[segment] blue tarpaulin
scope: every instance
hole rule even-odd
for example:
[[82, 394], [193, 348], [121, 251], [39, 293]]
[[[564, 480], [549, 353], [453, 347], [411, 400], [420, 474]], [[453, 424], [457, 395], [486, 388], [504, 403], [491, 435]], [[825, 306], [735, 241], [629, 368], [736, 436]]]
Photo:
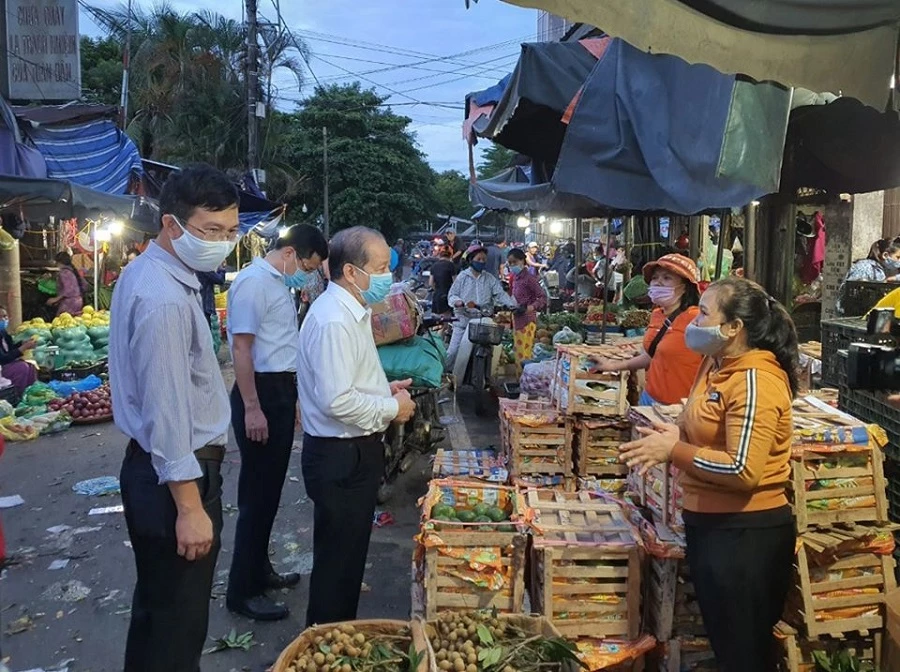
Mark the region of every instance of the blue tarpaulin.
[[112, 120], [101, 119], [72, 125], [42, 125], [24, 130], [43, 156], [47, 165], [47, 178], [69, 181], [111, 194], [125, 194], [133, 174], [141, 175], [142, 171], [141, 159], [137, 148], [128, 136], [118, 128]]

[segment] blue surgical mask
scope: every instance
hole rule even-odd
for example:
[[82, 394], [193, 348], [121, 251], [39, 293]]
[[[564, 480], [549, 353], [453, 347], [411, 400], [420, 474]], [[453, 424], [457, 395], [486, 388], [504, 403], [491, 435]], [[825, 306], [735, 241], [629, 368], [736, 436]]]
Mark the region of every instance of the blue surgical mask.
[[900, 260], [889, 259], [887, 258], [883, 260], [883, 264], [886, 270], [889, 275], [896, 275], [900, 269]]
[[8, 328], [9, 324], [9, 320], [7, 319], [4, 319], [0, 320], [0, 331], [6, 331]]
[[715, 357], [723, 350], [730, 340], [722, 333], [720, 325], [703, 327], [690, 323], [685, 330], [684, 340], [688, 348], [702, 355]]
[[517, 275], [521, 273], [524, 269], [524, 267], [519, 265], [515, 265], [513, 266], [509, 266], [509, 270], [513, 275]]
[[484, 271], [486, 267], [486, 262], [474, 261], [469, 264], [473, 270], [480, 273]]
[[390, 291], [393, 281], [393, 276], [390, 272], [379, 274], [372, 274], [368, 273], [362, 269], [355, 267], [361, 272], [367, 275], [370, 280], [370, 287], [366, 290], [362, 290], [358, 286], [354, 285], [360, 292], [362, 299], [369, 305], [380, 303], [386, 298]]
[[299, 290], [304, 289], [308, 282], [310, 274], [309, 272], [305, 271], [298, 265], [297, 271], [291, 275], [289, 275], [285, 272], [283, 272], [283, 278], [285, 285], [289, 288]]

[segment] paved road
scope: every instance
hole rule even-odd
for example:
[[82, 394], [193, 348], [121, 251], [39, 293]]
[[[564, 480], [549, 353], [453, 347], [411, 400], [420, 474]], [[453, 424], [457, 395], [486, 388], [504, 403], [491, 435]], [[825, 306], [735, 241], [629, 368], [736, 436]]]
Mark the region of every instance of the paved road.
[[[4, 571], [0, 586], [0, 621], [2, 625], [2, 651], [12, 671], [68, 667], [69, 672], [110, 672], [120, 670], [135, 570], [122, 514], [87, 515], [92, 508], [119, 505], [119, 496], [93, 497], [76, 495], [71, 486], [87, 478], [117, 475], [126, 440], [111, 424], [72, 428], [64, 434], [23, 444], [10, 444], [3, 459], [0, 496], [21, 494], [26, 504], [2, 512], [9, 550], [17, 562]], [[211, 606], [210, 637], [253, 631], [256, 644], [249, 652], [229, 651], [205, 657], [203, 669], [209, 672], [238, 670], [261, 671], [273, 663], [278, 654], [302, 629], [311, 561], [311, 507], [302, 484], [299, 443], [295, 447], [271, 546], [273, 562], [279, 571], [298, 571], [305, 576], [299, 587], [279, 597], [293, 610], [290, 619], [275, 624], [256, 624], [225, 610], [223, 592], [230, 560], [236, 514], [236, 485], [240, 458], [234, 443], [230, 444], [223, 469], [226, 516], [215, 597]], [[374, 530], [359, 617], [407, 618], [410, 604], [410, 561], [418, 520], [416, 501], [424, 492], [430, 475], [430, 463], [425, 456], [400, 478], [392, 500], [385, 508], [395, 516], [394, 525]], [[485, 446], [497, 443], [497, 418], [475, 419], [464, 396], [459, 411], [465, 422], [452, 426], [453, 447]], [[19, 634], [6, 634], [15, 621], [22, 618], [31, 620], [29, 628]], [[53, 562], [69, 560], [62, 569], [49, 569]]]

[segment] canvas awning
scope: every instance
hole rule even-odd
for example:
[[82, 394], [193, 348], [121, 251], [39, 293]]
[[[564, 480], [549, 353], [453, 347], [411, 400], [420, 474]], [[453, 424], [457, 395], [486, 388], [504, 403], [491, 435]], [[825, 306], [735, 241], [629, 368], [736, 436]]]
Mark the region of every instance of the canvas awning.
[[510, 4], [544, 10], [571, 20], [596, 26], [610, 35], [622, 38], [642, 51], [676, 55], [691, 63], [706, 63], [723, 73], [747, 75], [759, 81], [775, 81], [785, 85], [853, 97], [882, 111], [889, 102], [889, 83], [895, 69], [900, 21], [900, 0], [872, 0], [862, 3], [839, 0], [769, 0], [765, 2], [749, 2], [743, 0], [545, 0], [503, 0]]

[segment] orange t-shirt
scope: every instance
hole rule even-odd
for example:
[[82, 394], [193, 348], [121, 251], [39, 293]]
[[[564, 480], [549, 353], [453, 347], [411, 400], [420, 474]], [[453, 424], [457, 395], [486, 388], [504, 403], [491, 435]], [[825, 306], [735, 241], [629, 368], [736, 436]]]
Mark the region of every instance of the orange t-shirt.
[[[691, 306], [678, 316], [662, 338], [657, 347], [646, 376], [646, 391], [653, 399], [662, 404], [675, 404], [688, 397], [703, 357], [686, 347], [684, 339], [685, 328], [699, 316], [699, 308]], [[655, 308], [652, 313], [650, 322], [643, 341], [644, 350], [648, 351], [666, 318], [661, 308]]]

